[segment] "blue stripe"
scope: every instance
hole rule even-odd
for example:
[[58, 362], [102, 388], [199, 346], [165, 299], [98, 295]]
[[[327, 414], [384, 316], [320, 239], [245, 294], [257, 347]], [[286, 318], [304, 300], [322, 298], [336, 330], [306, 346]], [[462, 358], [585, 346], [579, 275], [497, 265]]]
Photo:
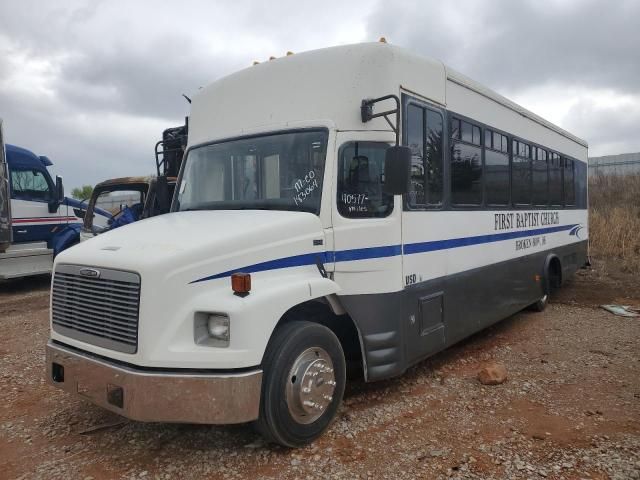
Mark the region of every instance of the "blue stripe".
[[507, 232], [502, 233], [460, 238], [405, 244], [403, 251], [406, 255], [449, 249], [495, 242], [512, 239], [570, 230], [577, 225], [564, 225], [523, 231]]
[[231, 270], [194, 280], [189, 283], [195, 283], [227, 277], [237, 272], [250, 273], [300, 266], [313, 265], [319, 261], [323, 263], [330, 262], [339, 262], [381, 258], [397, 256], [403, 253], [407, 255], [495, 242], [569, 230], [575, 228], [578, 224], [566, 225], [528, 230], [442, 240], [405, 244], [404, 248], [400, 245], [393, 245], [352, 249], [330, 252], [321, 252], [297, 255], [263, 262]]
[[390, 257], [400, 255], [402, 251], [401, 245], [389, 245], [391, 246], [372, 247], [366, 248], [352, 249], [333, 252], [329, 252], [329, 257], [333, 256], [333, 261], [338, 262], [359, 260], [368, 259]]
[[317, 252], [319, 253], [304, 254], [272, 260], [224, 272], [199, 279], [189, 283], [194, 283], [222, 278], [226, 277], [239, 272], [248, 273], [252, 273], [270, 270], [309, 265], [315, 264], [319, 261], [324, 263], [328, 261], [327, 252]]

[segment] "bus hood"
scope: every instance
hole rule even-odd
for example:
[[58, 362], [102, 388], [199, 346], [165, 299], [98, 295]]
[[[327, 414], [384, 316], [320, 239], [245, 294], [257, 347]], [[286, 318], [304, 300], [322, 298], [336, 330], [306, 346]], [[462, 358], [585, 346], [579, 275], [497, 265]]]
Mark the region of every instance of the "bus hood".
[[324, 258], [325, 245], [323, 229], [319, 218], [315, 215], [303, 212], [251, 210], [205, 211], [177, 212], [151, 218], [106, 232], [63, 252], [56, 257], [56, 263], [83, 265], [129, 271], [140, 273], [143, 281], [147, 275], [153, 275], [154, 282], [161, 279], [192, 283], [226, 277], [233, 271], [265, 271], [269, 265], [279, 268], [315, 263], [308, 258]]

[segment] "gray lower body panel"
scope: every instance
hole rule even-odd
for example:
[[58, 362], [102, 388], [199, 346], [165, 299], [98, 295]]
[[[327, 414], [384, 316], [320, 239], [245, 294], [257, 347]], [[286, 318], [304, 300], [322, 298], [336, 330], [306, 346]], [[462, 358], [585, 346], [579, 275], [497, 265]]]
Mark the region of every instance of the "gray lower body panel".
[[507, 317], [536, 302], [544, 293], [544, 279], [545, 262], [550, 255], [558, 256], [562, 267], [562, 278], [566, 279], [587, 262], [587, 240], [551, 250], [541, 252], [412, 285], [399, 292], [383, 294], [340, 296], [342, 304], [357, 326], [363, 344], [366, 381], [374, 381], [400, 375], [410, 366]]

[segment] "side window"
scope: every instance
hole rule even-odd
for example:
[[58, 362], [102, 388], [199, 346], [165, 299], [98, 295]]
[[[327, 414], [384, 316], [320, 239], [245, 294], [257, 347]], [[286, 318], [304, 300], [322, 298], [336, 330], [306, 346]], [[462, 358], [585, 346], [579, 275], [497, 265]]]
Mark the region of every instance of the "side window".
[[49, 201], [51, 198], [51, 189], [47, 180], [42, 171], [36, 170], [17, 169], [11, 171], [11, 180], [12, 198], [25, 200], [40, 201]]
[[576, 206], [579, 208], [587, 208], [587, 190], [586, 186], [587, 178], [587, 167], [585, 163], [580, 161], [574, 161], [574, 168], [576, 191]]
[[339, 161], [337, 200], [338, 212], [345, 217], [356, 218], [384, 217], [389, 215], [393, 208], [393, 196], [383, 192], [384, 178], [384, 166], [386, 149], [390, 146], [386, 143], [366, 142], [352, 142], [342, 146]]
[[548, 189], [548, 165], [547, 161], [548, 157], [547, 151], [541, 148], [533, 147], [533, 181], [533, 204], [539, 206], [546, 206], [549, 200]]
[[436, 111], [409, 103], [407, 110], [407, 143], [412, 152], [411, 173], [411, 181], [408, 196], [409, 207], [441, 206], [443, 197], [443, 122], [442, 115]]
[[[452, 139], [451, 152], [451, 186], [452, 204], [457, 205], [482, 205], [482, 157], [480, 128], [468, 122], [453, 118], [451, 124]], [[459, 140], [455, 135], [458, 128], [461, 133]]]
[[513, 140], [513, 147], [512, 180], [512, 196], [514, 204], [519, 205], [531, 205], [531, 154], [530, 145], [519, 141]]
[[574, 161], [570, 159], [563, 157], [563, 161], [564, 171], [563, 176], [564, 182], [564, 204], [567, 206], [575, 206], [575, 195], [574, 172]]
[[427, 204], [434, 206], [441, 206], [443, 202], [444, 148], [443, 143], [443, 116], [438, 112], [427, 109], [426, 148], [426, 170], [428, 187], [427, 192]]
[[406, 127], [407, 135], [407, 144], [411, 151], [411, 165], [410, 182], [408, 194], [408, 202], [411, 207], [421, 206], [426, 204], [426, 197], [425, 184], [426, 174], [424, 148], [425, 147], [424, 136], [425, 126], [424, 109], [413, 104], [409, 104], [407, 110], [407, 123]]
[[505, 206], [510, 203], [510, 173], [508, 149], [508, 140], [506, 136], [485, 128], [485, 187], [486, 201], [487, 205]]
[[562, 205], [563, 198], [562, 193], [562, 171], [559, 154], [551, 152], [549, 154], [550, 161], [549, 162], [549, 188], [550, 204], [557, 207]]

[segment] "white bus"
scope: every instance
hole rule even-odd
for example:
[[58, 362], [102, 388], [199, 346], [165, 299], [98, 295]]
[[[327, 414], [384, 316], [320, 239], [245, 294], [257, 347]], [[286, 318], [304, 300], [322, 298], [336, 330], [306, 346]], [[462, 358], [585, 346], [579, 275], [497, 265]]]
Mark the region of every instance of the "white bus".
[[259, 64], [216, 81], [193, 98], [188, 143], [170, 213], [105, 233], [57, 256], [52, 287], [51, 337], [46, 350], [49, 382], [133, 420], [221, 424], [254, 422], [267, 439], [293, 448], [311, 442], [327, 428], [342, 401], [348, 365], [360, 366], [366, 382], [399, 376], [411, 365], [528, 306], [543, 308], [550, 292], [587, 261], [587, 143], [437, 62], [384, 43], [369, 43], [311, 51]]

